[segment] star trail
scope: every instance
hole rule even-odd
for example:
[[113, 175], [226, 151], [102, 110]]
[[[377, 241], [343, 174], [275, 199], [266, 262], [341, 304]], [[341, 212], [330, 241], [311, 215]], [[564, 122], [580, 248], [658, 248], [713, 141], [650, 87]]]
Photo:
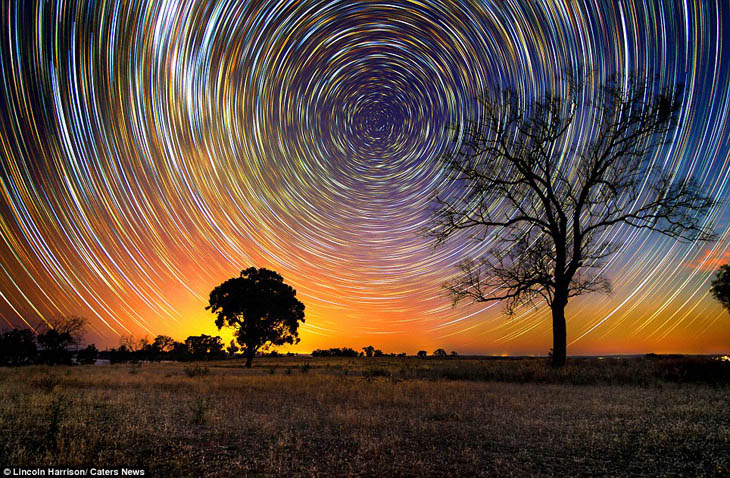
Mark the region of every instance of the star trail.
[[[435, 249], [427, 234], [435, 194], [443, 191], [447, 180], [439, 157], [455, 147], [453, 127], [479, 115], [477, 97], [484, 89], [511, 86], [527, 96], [558, 87], [565, 72], [590, 80], [581, 92], [591, 99], [603, 79], [634, 74], [663, 86], [684, 85], [679, 124], [667, 144], [651, 159], [669, 174], [694, 176], [718, 203], [707, 218], [720, 237], [715, 243], [681, 243], [641, 230], [615, 230], [623, 246], [602, 272], [615, 283], [611, 296], [595, 294], [573, 300], [567, 308], [569, 353], [656, 352], [719, 352], [730, 346], [730, 317], [707, 293], [714, 268], [729, 255], [730, 127], [730, 7], [723, 1], [630, 2], [432, 1], [61, 1], [2, 2], [0, 16], [0, 326], [35, 328], [53, 315], [77, 314], [89, 318], [94, 341], [115, 346], [121, 336], [184, 335], [217, 332], [205, 307], [210, 289], [249, 266], [274, 268], [294, 287], [307, 308], [298, 351], [320, 347], [373, 345], [394, 352], [443, 347], [470, 353], [538, 354], [547, 352], [551, 330], [547, 307], [527, 308], [506, 319], [499, 304], [453, 306], [440, 286], [455, 274], [459, 260], [485, 252], [487, 243], [462, 238]], [[571, 134], [585, 134], [586, 123]]]

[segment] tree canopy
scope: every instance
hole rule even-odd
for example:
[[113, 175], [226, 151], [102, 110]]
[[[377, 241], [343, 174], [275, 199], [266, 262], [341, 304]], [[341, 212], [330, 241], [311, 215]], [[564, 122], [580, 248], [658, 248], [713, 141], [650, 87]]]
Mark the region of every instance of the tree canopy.
[[246, 357], [246, 366], [250, 367], [256, 351], [263, 347], [299, 343], [298, 331], [299, 323], [304, 321], [304, 304], [296, 298], [296, 291], [290, 286], [284, 283], [282, 276], [275, 272], [264, 268], [259, 269], [252, 267], [242, 271], [240, 276], [228, 280], [219, 285], [210, 293], [209, 304], [206, 308], [216, 315], [216, 324], [219, 329], [225, 326], [235, 329], [235, 335]]
[[730, 264], [723, 264], [718, 270], [715, 277], [712, 282], [712, 286], [710, 290], [711, 294], [730, 312]]

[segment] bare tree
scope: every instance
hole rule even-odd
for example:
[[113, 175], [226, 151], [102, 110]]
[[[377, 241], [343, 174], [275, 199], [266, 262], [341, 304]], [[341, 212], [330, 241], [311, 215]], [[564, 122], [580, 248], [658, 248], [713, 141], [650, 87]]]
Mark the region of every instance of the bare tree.
[[72, 349], [78, 349], [84, 341], [84, 337], [87, 321], [85, 318], [76, 316], [58, 316], [49, 319], [36, 328], [37, 335], [36, 339], [41, 350], [40, 355], [41, 361], [48, 364], [70, 364], [72, 361]]
[[465, 259], [460, 265], [461, 275], [446, 286], [456, 302], [464, 298], [479, 302], [503, 301], [509, 315], [519, 306], [544, 301], [552, 308], [553, 336], [553, 366], [563, 366], [566, 360], [566, 328], [565, 309], [570, 298], [590, 291], [610, 292], [610, 282], [598, 272], [619, 246], [608, 231], [621, 226], [652, 230], [679, 241], [708, 240], [713, 236], [703, 221], [713, 203], [691, 178], [680, 180], [664, 172], [652, 158], [667, 142], [678, 121], [681, 90], [667, 89], [656, 93], [649, 84], [633, 79], [622, 83], [612, 80], [601, 85], [597, 101], [580, 100], [579, 88], [564, 88], [568, 93], [550, 93], [534, 98], [525, 98], [510, 90], [480, 97], [481, 116], [461, 126], [456, 149], [443, 157], [450, 181], [450, 192], [437, 198], [432, 233], [438, 245], [465, 229], [471, 238], [491, 243], [484, 257]]
[[88, 322], [86, 318], [79, 316], [57, 316], [49, 318], [46, 322], [40, 324], [37, 328], [38, 336], [51, 330], [55, 330], [59, 334], [68, 334], [70, 343], [73, 347], [78, 347], [83, 344]]

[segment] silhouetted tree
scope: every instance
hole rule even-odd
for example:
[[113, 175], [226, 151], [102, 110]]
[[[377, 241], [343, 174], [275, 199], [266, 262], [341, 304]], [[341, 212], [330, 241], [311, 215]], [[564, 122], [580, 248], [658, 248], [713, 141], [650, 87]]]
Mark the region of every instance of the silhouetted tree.
[[172, 348], [171, 352], [169, 354], [172, 359], [178, 361], [183, 361], [190, 360], [191, 356], [188, 349], [187, 344], [180, 342], [175, 341]]
[[67, 333], [70, 338], [69, 346], [78, 347], [83, 344], [86, 330], [87, 320], [83, 317], [70, 315], [72, 316], [58, 316], [50, 318], [39, 326], [37, 332], [39, 335], [48, 330], [55, 330], [59, 335]]
[[210, 295], [209, 306], [205, 308], [217, 315], [216, 324], [220, 328], [226, 326], [234, 328], [237, 341], [242, 346], [246, 359], [246, 367], [250, 367], [257, 350], [262, 347], [299, 343], [298, 332], [299, 322], [304, 322], [304, 305], [296, 297], [296, 291], [290, 286], [284, 283], [282, 277], [274, 271], [252, 267], [241, 272], [241, 277], [229, 279], [214, 289]]
[[70, 348], [73, 344], [74, 340], [70, 333], [66, 332], [58, 332], [55, 328], [37, 336], [37, 341], [41, 348], [40, 355], [41, 362], [51, 365], [60, 364], [71, 364], [72, 354]]
[[445, 350], [441, 348], [438, 349], [437, 349], [433, 352], [433, 356], [436, 357], [442, 358], [447, 356], [447, 354]]
[[376, 357], [382, 357], [384, 355], [382, 351], [383, 350], [377, 349], [375, 351], [374, 349], [373, 356]]
[[694, 180], [678, 178], [673, 171], [661, 171], [661, 162], [651, 160], [671, 136], [680, 108], [681, 90], [668, 89], [657, 92], [649, 85], [635, 79], [625, 80], [604, 82], [595, 102], [568, 83], [567, 94], [549, 92], [542, 96], [524, 97], [510, 90], [488, 94], [480, 98], [481, 116], [463, 125], [457, 135], [458, 149], [443, 157], [452, 185], [449, 195], [437, 198], [433, 235], [439, 244], [460, 231], [467, 230], [478, 240], [487, 240], [494, 246], [480, 259], [467, 258], [460, 264], [461, 276], [446, 285], [456, 302], [466, 298], [479, 302], [503, 301], [509, 315], [519, 306], [543, 300], [551, 307], [553, 332], [553, 366], [563, 366], [566, 360], [566, 328], [565, 309], [570, 298], [586, 292], [610, 291], [610, 283], [599, 271], [622, 244], [614, 227], [624, 226], [655, 231], [677, 240], [708, 240], [712, 235], [702, 222], [714, 200], [703, 194]]
[[221, 338], [217, 336], [214, 337], [204, 334], [197, 336], [191, 336], [187, 337], [185, 344], [190, 357], [194, 360], [208, 360], [222, 357], [224, 345]]
[[363, 347], [362, 349], [365, 354], [366, 357], [372, 357], [374, 353], [375, 349], [372, 345], [368, 345], [370, 346]]
[[358, 352], [350, 348], [345, 347], [343, 348], [318, 349], [314, 350], [311, 355], [314, 357], [358, 357]]
[[81, 364], [94, 364], [96, 361], [98, 355], [98, 351], [94, 344], [91, 344], [86, 347], [78, 351], [77, 356], [77, 361]]
[[33, 332], [28, 329], [13, 329], [3, 333], [0, 337], [0, 365], [5, 365], [16, 366], [33, 363], [36, 359], [37, 353], [37, 349]]
[[423, 350], [417, 352], [417, 356], [420, 358], [424, 358], [427, 357], [427, 351]]
[[730, 310], [730, 264], [725, 264], [720, 267], [717, 272], [715, 277], [712, 282], [712, 286], [710, 291], [714, 298], [718, 300], [729, 312]]
[[171, 337], [164, 335], [159, 335], [155, 337], [155, 338], [152, 344], [155, 350], [159, 353], [165, 354], [171, 352], [174, 346], [175, 342]]
[[455, 351], [451, 351], [450, 354], [450, 356], [454, 357], [458, 356], [458, 353]]
[[111, 364], [122, 363], [127, 362], [129, 359], [128, 352], [125, 345], [121, 345], [117, 348], [111, 348], [102, 352], [101, 355], [102, 358], [107, 358]]

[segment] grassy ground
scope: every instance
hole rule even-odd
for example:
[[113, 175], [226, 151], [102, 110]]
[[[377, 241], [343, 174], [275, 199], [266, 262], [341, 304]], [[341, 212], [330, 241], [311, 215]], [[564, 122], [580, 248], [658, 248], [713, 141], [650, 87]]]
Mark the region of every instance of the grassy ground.
[[352, 359], [259, 358], [249, 371], [236, 361], [201, 364], [160, 364], [0, 369], [0, 465], [145, 466], [151, 476], [229, 476], [366, 475], [375, 476], [482, 475], [491, 476], [576, 475], [712, 476], [730, 471], [730, 389], [721, 383], [690, 383], [693, 368], [656, 360], [599, 362], [574, 360], [567, 369], [556, 372], [545, 366], [544, 360], [421, 360], [413, 358]]

